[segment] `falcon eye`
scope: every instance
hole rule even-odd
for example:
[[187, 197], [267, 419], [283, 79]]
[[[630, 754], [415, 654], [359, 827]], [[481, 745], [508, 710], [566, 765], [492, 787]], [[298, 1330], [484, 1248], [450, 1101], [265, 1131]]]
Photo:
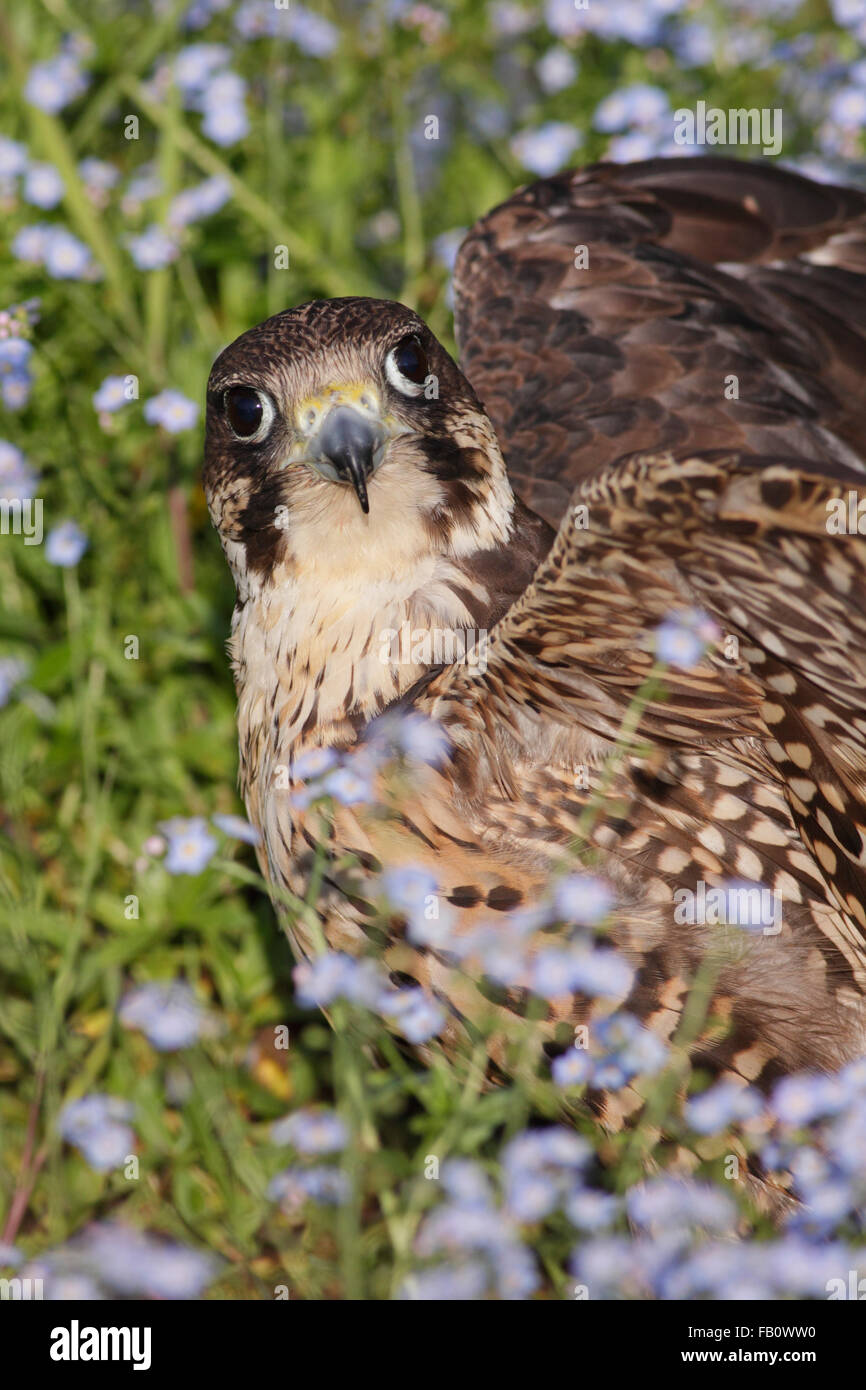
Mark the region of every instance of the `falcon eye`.
[[273, 421], [275, 413], [273, 405], [268, 396], [248, 386], [236, 385], [227, 389], [224, 394], [224, 408], [226, 417], [231, 428], [236, 437], [250, 443], [257, 442], [265, 438]]
[[409, 396], [417, 396], [422, 393], [428, 374], [428, 364], [426, 355], [418, 338], [412, 335], [401, 340], [388, 354], [385, 361], [385, 369], [388, 382], [403, 394]]

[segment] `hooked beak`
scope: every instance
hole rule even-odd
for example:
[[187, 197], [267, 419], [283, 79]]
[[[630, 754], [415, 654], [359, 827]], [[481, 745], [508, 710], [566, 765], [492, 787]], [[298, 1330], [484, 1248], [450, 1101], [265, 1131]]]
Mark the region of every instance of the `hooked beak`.
[[378, 420], [361, 414], [351, 406], [340, 404], [332, 407], [325, 416], [315, 438], [315, 456], [309, 458], [310, 465], [327, 480], [350, 484], [356, 492], [363, 512], [369, 514], [367, 482], [381, 463], [385, 452], [386, 434]]

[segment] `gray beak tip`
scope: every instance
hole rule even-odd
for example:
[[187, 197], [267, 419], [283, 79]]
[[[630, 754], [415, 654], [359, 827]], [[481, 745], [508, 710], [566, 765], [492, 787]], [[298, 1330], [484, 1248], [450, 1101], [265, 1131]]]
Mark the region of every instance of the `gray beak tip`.
[[364, 514], [369, 515], [369, 501], [366, 483], [381, 460], [382, 432], [375, 424], [348, 406], [338, 406], [332, 410], [323, 423], [318, 440], [319, 454], [331, 467], [337, 480], [350, 483], [355, 491]]

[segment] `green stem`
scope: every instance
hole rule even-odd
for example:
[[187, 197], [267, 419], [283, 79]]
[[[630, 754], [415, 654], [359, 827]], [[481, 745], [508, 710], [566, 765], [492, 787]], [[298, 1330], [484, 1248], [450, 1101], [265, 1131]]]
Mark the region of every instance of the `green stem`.
[[424, 240], [422, 208], [415, 180], [413, 160], [403, 101], [403, 84], [395, 81], [391, 87], [391, 111], [395, 137], [395, 172], [399, 207], [403, 230], [404, 275], [400, 298], [409, 307], [416, 308], [417, 287], [424, 265], [426, 252]]
[[107, 234], [100, 218], [86, 194], [68, 138], [62, 125], [54, 116], [28, 104], [27, 109], [34, 143], [44, 156], [55, 164], [64, 182], [64, 200], [72, 225], [86, 243], [105, 273], [111, 300], [129, 335], [134, 339], [139, 336], [139, 324], [135, 304], [129, 289], [129, 274], [118, 255], [115, 244]]

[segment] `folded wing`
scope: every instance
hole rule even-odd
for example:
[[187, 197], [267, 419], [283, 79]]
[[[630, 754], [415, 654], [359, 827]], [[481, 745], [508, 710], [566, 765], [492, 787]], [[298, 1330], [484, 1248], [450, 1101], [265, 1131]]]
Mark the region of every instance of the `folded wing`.
[[[485, 672], [455, 665], [435, 676], [420, 699], [419, 706], [448, 727], [455, 747], [449, 773], [467, 804], [480, 806], [493, 783], [508, 797], [569, 738], [603, 763], [637, 698], [643, 706], [636, 732], [661, 751], [660, 770], [690, 756], [727, 766], [732, 756], [751, 774], [753, 804], [782, 794], [797, 834], [785, 847], [787, 883], [823, 884], [818, 894], [844, 918], [849, 947], [866, 956], [866, 537], [838, 528], [858, 494], [850, 480], [832, 481], [791, 461], [732, 456], [680, 460], [664, 455], [631, 458], [579, 484], [553, 547], [528, 589], [491, 634]], [[646, 683], [656, 673], [652, 632], [668, 614], [695, 607], [713, 617], [720, 639], [693, 669], [666, 668], [660, 689]], [[693, 801], [687, 809], [693, 836], [723, 840], [723, 814]], [[631, 759], [636, 802], [647, 799], [645, 762]], [[668, 803], [672, 825], [683, 825], [685, 791], [674, 788]], [[779, 868], [778, 845], [756, 847]]]

